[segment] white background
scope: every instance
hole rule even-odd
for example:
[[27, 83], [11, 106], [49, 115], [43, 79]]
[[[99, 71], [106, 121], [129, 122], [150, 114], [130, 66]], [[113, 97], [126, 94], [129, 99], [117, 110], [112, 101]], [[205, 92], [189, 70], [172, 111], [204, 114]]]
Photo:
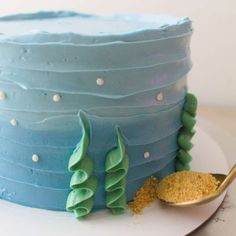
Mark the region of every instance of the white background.
[[192, 19], [194, 28], [194, 33], [192, 41], [192, 58], [194, 65], [189, 77], [189, 84], [190, 88], [198, 97], [202, 105], [225, 106], [236, 106], [236, 0], [76, 0], [0, 0], [0, 15], [11, 13], [25, 12], [41, 10], [62, 10], [75, 10], [89, 13], [104, 14], [108, 15], [113, 13], [122, 12], [136, 12], [157, 14], [161, 14], [165, 13], [180, 16], [188, 16]]

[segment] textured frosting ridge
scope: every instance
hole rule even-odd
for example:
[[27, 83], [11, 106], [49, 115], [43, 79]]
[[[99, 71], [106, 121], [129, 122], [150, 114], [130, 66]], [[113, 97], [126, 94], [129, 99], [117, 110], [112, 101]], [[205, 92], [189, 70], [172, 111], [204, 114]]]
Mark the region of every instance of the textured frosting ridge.
[[119, 128], [116, 128], [117, 143], [117, 147], [108, 152], [106, 159], [105, 168], [106, 174], [105, 185], [105, 189], [107, 193], [106, 201], [108, 209], [109, 207], [113, 214], [121, 214], [125, 212], [127, 199], [126, 194], [126, 177], [128, 170], [128, 156], [126, 152], [125, 147], [124, 139]]
[[184, 109], [182, 113], [182, 118], [181, 118], [183, 125], [182, 129], [180, 131], [178, 139], [179, 149], [177, 154], [176, 167], [177, 171], [185, 170], [189, 170], [190, 168], [189, 164], [192, 159], [192, 158], [189, 152], [192, 149], [193, 145], [191, 142], [191, 140], [194, 134], [195, 134], [194, 127], [196, 123], [196, 118], [195, 120], [197, 108], [197, 99], [193, 94], [187, 93], [186, 98]]
[[73, 153], [70, 158], [68, 167], [70, 171], [75, 173], [71, 176], [70, 187], [73, 189], [68, 196], [67, 203], [67, 211], [73, 211], [77, 219], [83, 218], [90, 213], [94, 204], [94, 194], [96, 190], [97, 186], [97, 178], [92, 175], [93, 169], [93, 162], [91, 158], [87, 154], [89, 143], [89, 124], [84, 114], [80, 112], [79, 114], [82, 128], [82, 135], [81, 140], [77, 148]]

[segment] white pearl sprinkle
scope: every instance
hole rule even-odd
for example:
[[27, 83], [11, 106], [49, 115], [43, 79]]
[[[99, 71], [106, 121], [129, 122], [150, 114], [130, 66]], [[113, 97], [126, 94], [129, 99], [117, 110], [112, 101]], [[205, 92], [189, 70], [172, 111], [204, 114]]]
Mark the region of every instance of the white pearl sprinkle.
[[101, 86], [104, 85], [104, 79], [100, 78], [96, 78], [98, 79], [96, 81], [97, 85]]
[[13, 126], [17, 126], [18, 124], [17, 120], [13, 119], [10, 121], [10, 124]]
[[2, 101], [6, 99], [7, 97], [6, 93], [4, 91], [0, 91], [0, 101]]
[[148, 152], [144, 152], [144, 157], [145, 159], [150, 157], [150, 153]]
[[53, 97], [53, 101], [55, 102], [59, 102], [61, 100], [61, 96], [59, 94], [55, 94]]
[[157, 94], [156, 99], [158, 101], [162, 101], [163, 99], [163, 95], [164, 94], [161, 93]]
[[39, 160], [39, 156], [37, 154], [33, 154], [32, 157], [32, 161], [34, 162], [38, 162]]

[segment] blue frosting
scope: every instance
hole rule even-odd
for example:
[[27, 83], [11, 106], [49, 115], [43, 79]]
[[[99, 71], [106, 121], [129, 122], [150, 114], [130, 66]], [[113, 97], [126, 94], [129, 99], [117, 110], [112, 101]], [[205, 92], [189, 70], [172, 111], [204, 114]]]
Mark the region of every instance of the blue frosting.
[[[99, 184], [95, 194], [95, 209], [105, 208], [105, 191], [104, 187], [105, 169], [105, 159], [107, 152], [116, 146], [114, 127], [119, 126], [124, 136], [130, 164], [127, 179], [127, 200], [131, 200], [137, 190], [149, 176], [153, 175], [161, 178], [175, 171], [175, 160], [178, 147], [177, 140], [178, 132], [182, 126], [181, 119], [187, 88], [187, 75], [191, 67], [189, 44], [192, 32], [190, 19], [186, 18], [178, 18], [169, 16], [119, 15], [102, 17], [72, 12], [40, 12], [36, 13], [0, 17], [0, 168], [0, 198], [30, 206], [58, 210], [65, 210], [66, 200], [70, 191], [69, 184], [72, 175], [67, 169], [69, 158], [79, 142], [82, 134], [78, 116], [78, 111], [83, 110], [90, 124], [90, 143], [88, 153], [94, 161], [94, 173], [98, 178]], [[38, 163], [31, 160], [35, 153], [39, 158]], [[144, 158], [145, 151], [149, 153], [150, 158]], [[58, 100], [53, 99], [56, 94]], [[97, 83], [98, 78], [102, 83]]]
[[[186, 17], [180, 18], [166, 15], [152, 16], [135, 14], [119, 15], [119, 14], [107, 17], [103, 17], [92, 15], [73, 12], [37, 12], [39, 13], [13, 15], [0, 17], [0, 26], [1, 38], [3, 41], [31, 43], [46, 43], [50, 42], [77, 44], [92, 44], [121, 42], [131, 42], [146, 41], [169, 37], [182, 35], [191, 33], [191, 21]], [[17, 27], [21, 29], [20, 31], [16, 32]]]

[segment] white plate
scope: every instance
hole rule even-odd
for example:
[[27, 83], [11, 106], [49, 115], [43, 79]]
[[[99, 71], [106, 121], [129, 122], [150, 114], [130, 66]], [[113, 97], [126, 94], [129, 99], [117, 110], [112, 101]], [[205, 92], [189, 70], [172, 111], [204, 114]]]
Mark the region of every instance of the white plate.
[[[185, 235], [197, 228], [209, 218], [217, 209], [223, 200], [224, 194], [221, 197], [210, 203], [200, 206], [188, 208], [176, 208], [164, 206], [157, 202], [151, 207], [146, 209], [142, 215], [138, 216], [133, 216], [128, 213], [124, 215], [116, 216], [112, 216], [109, 211], [102, 211], [91, 214], [85, 221], [77, 221], [73, 218], [73, 214], [43, 210], [26, 207], [0, 200], [0, 224], [2, 235], [13, 236], [50, 236], [54, 235], [59, 236], [83, 235], [90, 236], [123, 236], [127, 235], [138, 236], [147, 234], [148, 236], [157, 235], [180, 236]], [[225, 157], [222, 151], [216, 143], [201, 129], [197, 128], [197, 133], [193, 141], [195, 146], [192, 152], [193, 158], [192, 169], [198, 171], [224, 173], [228, 173], [228, 165]]]

